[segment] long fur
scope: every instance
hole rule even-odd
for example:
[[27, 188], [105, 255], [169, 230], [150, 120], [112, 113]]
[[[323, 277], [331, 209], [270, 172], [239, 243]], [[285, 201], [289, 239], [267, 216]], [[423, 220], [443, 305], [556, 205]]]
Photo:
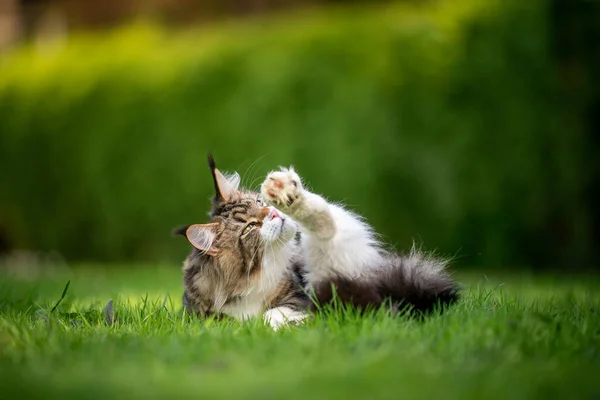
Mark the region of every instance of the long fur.
[[379, 307], [387, 302], [395, 308], [407, 306], [418, 312], [429, 312], [438, 305], [451, 304], [459, 298], [459, 288], [446, 271], [447, 261], [424, 253], [413, 246], [409, 254], [401, 255], [384, 250], [376, 238], [373, 229], [359, 216], [347, 210], [343, 206], [330, 203], [320, 196], [304, 189], [300, 178], [293, 169], [283, 168], [279, 171], [271, 172], [261, 187], [262, 194], [268, 202], [291, 216], [301, 225], [303, 253], [305, 257], [307, 289], [313, 291], [317, 304], [329, 303], [336, 297], [343, 303], [350, 304], [358, 308]]
[[176, 228], [173, 234], [184, 235], [194, 247], [184, 263], [184, 289], [183, 304], [188, 311], [199, 316], [216, 315], [220, 317], [227, 316], [242, 320], [260, 315], [275, 329], [286, 322], [302, 320], [306, 315], [303, 311], [307, 309], [309, 301], [295, 272], [302, 267], [302, 260], [299, 255], [297, 242], [292, 240], [297, 232], [297, 224], [291, 219], [286, 221], [274, 213], [274, 209], [263, 204], [258, 193], [239, 189], [239, 174], [224, 175], [216, 167], [214, 160], [209, 155], [209, 165], [215, 186], [215, 192], [210, 213], [211, 220], [210, 224], [194, 224]]
[[[312, 308], [332, 302], [336, 297], [344, 304], [352, 305], [363, 310], [387, 304], [397, 311], [407, 308], [419, 314], [427, 313], [438, 306], [451, 304], [459, 298], [459, 287], [446, 270], [448, 261], [422, 252], [414, 246], [408, 254], [400, 255], [383, 249], [371, 227], [359, 216], [339, 205], [330, 203], [320, 196], [305, 189], [299, 177], [292, 168], [269, 173], [261, 188], [262, 199], [258, 193], [239, 189], [239, 174], [226, 176], [218, 171], [213, 158], [209, 154], [209, 164], [215, 185], [215, 194], [210, 215], [213, 223], [204, 225], [195, 225], [196, 229], [214, 229], [214, 243], [199, 242], [189, 235], [188, 225], [177, 229], [174, 233], [186, 235], [196, 247], [213, 247], [212, 256], [194, 249], [184, 264], [185, 286], [184, 305], [200, 314], [223, 314], [242, 319], [260, 314], [275, 328], [291, 321], [300, 321], [306, 316], [303, 312], [311, 307], [306, 294], [314, 293]], [[246, 234], [249, 220], [257, 226], [254, 235]], [[272, 206], [266, 208], [263, 201]]]
[[384, 262], [372, 276], [362, 280], [352, 279], [342, 276], [337, 276], [320, 282], [313, 288], [319, 305], [330, 303], [337, 299], [346, 304], [350, 304], [359, 309], [378, 308], [386, 303], [397, 310], [405, 309], [422, 314], [430, 312], [438, 305], [442, 307], [453, 303], [459, 299], [459, 287], [444, 270], [446, 266], [446, 261], [426, 255], [413, 248], [408, 255], [389, 254], [384, 258]]

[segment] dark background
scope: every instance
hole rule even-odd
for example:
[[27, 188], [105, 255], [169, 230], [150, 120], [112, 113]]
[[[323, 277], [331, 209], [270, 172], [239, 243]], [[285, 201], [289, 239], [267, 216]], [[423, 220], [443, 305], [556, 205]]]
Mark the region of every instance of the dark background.
[[557, 268], [568, 270], [599, 267], [597, 245], [600, 241], [598, 133], [600, 126], [600, 14], [598, 1], [493, 1], [475, 0], [380, 2], [340, 1], [30, 1], [0, 0], [0, 252], [6, 256], [24, 250], [40, 254], [57, 254], [72, 262], [181, 262], [188, 244], [170, 236], [171, 228], [180, 224], [206, 221], [212, 185], [206, 163], [206, 151], [212, 150], [221, 169], [239, 171], [246, 186], [256, 187], [268, 171], [276, 166], [293, 164], [314, 190], [365, 215], [389, 243], [406, 251], [414, 240], [455, 258], [461, 266]]

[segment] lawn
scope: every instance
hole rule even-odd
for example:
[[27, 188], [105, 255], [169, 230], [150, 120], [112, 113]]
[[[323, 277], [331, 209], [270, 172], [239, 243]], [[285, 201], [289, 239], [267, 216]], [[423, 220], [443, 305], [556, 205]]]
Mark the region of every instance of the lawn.
[[[117, 266], [109, 268], [89, 265], [75, 268], [12, 268], [12, 272], [0, 271], [0, 398], [88, 398], [92, 399], [209, 398], [311, 399], [316, 398], [458, 398], [600, 398], [600, 278], [592, 276], [561, 276], [508, 273], [459, 272], [457, 276], [465, 285], [465, 296], [457, 306], [442, 315], [434, 315], [424, 321], [393, 318], [378, 312], [363, 318], [350, 313], [322, 313], [305, 325], [275, 332], [255, 321], [245, 324], [187, 319], [181, 311], [181, 279], [179, 266]], [[102, 308], [113, 299], [115, 323], [108, 327]], [[70, 284], [62, 303], [52, 311], [69, 280]]]

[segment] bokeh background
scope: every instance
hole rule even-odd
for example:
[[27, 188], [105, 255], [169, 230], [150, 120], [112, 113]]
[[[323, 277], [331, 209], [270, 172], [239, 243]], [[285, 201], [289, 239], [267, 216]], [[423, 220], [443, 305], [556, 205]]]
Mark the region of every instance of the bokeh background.
[[0, 251], [5, 257], [25, 251], [45, 257], [60, 257], [71, 262], [122, 263], [179, 263], [189, 248], [183, 239], [170, 237], [176, 225], [206, 221], [212, 187], [205, 154], [212, 150], [221, 169], [241, 172], [245, 186], [257, 187], [267, 172], [276, 166], [293, 164], [314, 190], [363, 214], [391, 245], [406, 251], [415, 240], [454, 258], [457, 266], [556, 268], [572, 270], [597, 266], [600, 237], [598, 134], [600, 127], [600, 17], [598, 1], [534, 0], [327, 1], [323, 0], [102, 0], [0, 0]]

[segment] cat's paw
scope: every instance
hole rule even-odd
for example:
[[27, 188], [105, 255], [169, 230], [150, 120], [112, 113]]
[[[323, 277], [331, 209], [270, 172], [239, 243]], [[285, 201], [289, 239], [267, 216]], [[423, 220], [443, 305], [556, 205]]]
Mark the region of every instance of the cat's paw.
[[276, 331], [285, 326], [299, 325], [304, 322], [308, 315], [302, 312], [298, 311], [294, 311], [287, 307], [277, 307], [279, 308], [271, 309], [265, 312], [263, 317], [265, 321], [272, 329]]
[[268, 203], [284, 212], [289, 211], [292, 206], [296, 204], [302, 199], [303, 189], [300, 178], [293, 169], [287, 169], [283, 168], [279, 171], [271, 172], [261, 186], [261, 193], [263, 197]]

